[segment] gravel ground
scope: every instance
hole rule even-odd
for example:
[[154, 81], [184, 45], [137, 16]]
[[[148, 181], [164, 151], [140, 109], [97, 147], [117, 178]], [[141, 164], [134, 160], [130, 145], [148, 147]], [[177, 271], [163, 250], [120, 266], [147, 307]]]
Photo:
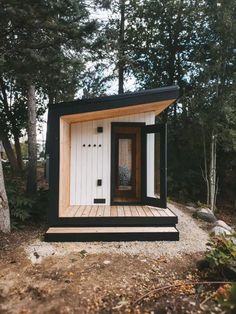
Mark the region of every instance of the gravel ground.
[[195, 219], [191, 217], [191, 214], [186, 213], [173, 204], [168, 204], [168, 206], [178, 217], [179, 221], [177, 228], [180, 233], [180, 240], [176, 242], [159, 241], [151, 242], [86, 242], [78, 243], [80, 242], [62, 243], [49, 243], [41, 241], [38, 239], [26, 247], [25, 248], [28, 257], [32, 263], [40, 263], [45, 257], [54, 256], [62, 256], [74, 252], [78, 252], [85, 251], [91, 254], [95, 253], [122, 254], [157, 257], [164, 256], [172, 257], [205, 251], [207, 242], [209, 238], [209, 234], [199, 226]]

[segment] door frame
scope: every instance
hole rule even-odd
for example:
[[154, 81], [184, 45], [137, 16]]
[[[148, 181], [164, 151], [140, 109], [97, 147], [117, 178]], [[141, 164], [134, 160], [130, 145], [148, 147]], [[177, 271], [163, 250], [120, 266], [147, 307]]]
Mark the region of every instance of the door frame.
[[[113, 205], [142, 205], [143, 203], [144, 196], [143, 189], [143, 180], [145, 168], [144, 170], [142, 166], [145, 150], [143, 145], [144, 135], [143, 129], [145, 125], [145, 122], [111, 122], [111, 171], [110, 180], [111, 178], [110, 185], [111, 189], [110, 190], [110, 204]], [[126, 201], [122, 202], [113, 201], [115, 184], [115, 172], [116, 170], [114, 166], [113, 162], [115, 159], [115, 151], [116, 153], [115, 144], [116, 146], [115, 138], [115, 134], [113, 131], [115, 127], [139, 127], [141, 132], [141, 144], [140, 142], [141, 151], [140, 155], [141, 161], [141, 171], [140, 178], [141, 182], [140, 186], [141, 190], [140, 201], [138, 202], [130, 202]]]
[[[142, 202], [143, 204], [163, 208], [167, 208], [167, 124], [166, 124], [161, 124], [145, 125], [143, 128], [143, 142], [142, 144], [144, 148], [143, 150], [144, 152], [142, 159], [143, 164], [142, 175], [143, 173], [142, 179], [143, 187]], [[149, 197], [147, 195], [147, 134], [155, 134], [160, 133], [160, 199]]]
[[[144, 122], [111, 122], [111, 172], [110, 179], [111, 177], [110, 186], [110, 205], [148, 205], [163, 208], [167, 208], [167, 124], [156, 124], [148, 125]], [[113, 202], [113, 196], [115, 180], [115, 168], [112, 163], [114, 159], [115, 149], [115, 138], [113, 130], [114, 126], [135, 127], [140, 127], [141, 131], [141, 202]], [[157, 133], [157, 131], [160, 135], [160, 194], [160, 199], [151, 198], [147, 196], [147, 134], [153, 133]]]

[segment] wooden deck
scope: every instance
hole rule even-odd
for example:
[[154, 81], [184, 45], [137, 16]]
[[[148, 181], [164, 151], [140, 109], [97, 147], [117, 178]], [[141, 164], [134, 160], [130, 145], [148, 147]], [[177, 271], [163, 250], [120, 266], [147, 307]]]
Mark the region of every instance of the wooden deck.
[[68, 207], [63, 217], [60, 217], [60, 223], [49, 228], [45, 235], [45, 241], [77, 241], [81, 242], [86, 241], [159, 241], [163, 240], [170, 241], [177, 241], [179, 238], [179, 233], [175, 226], [178, 222], [178, 218], [169, 208], [159, 208], [148, 206], [121, 206], [89, 205], [91, 206], [82, 205], [80, 206], [72, 206]]
[[175, 217], [175, 215], [172, 211], [167, 208], [159, 208], [148, 206], [115, 206], [89, 205], [91, 206], [82, 205], [78, 206], [74, 205], [67, 208], [64, 217]]

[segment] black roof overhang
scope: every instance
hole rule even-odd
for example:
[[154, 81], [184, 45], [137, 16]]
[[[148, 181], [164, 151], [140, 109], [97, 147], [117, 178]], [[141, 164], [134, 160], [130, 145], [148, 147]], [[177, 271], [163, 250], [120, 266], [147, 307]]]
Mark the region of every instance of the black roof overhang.
[[63, 102], [55, 104], [48, 104], [49, 111], [54, 112], [59, 116], [80, 113], [89, 112], [119, 108], [149, 103], [162, 101], [174, 99], [177, 99], [179, 95], [179, 86], [169, 86], [168, 87], [164, 87], [142, 91], [138, 92], [126, 93], [118, 95], [106, 96], [97, 98], [89, 99], [76, 100], [69, 102]]

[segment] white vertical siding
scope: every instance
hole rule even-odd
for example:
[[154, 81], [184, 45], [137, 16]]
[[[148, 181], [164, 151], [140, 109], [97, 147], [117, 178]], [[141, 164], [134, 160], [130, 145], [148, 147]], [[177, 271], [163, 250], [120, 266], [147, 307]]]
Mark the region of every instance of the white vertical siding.
[[[106, 204], [110, 204], [110, 190], [111, 156], [111, 122], [144, 122], [147, 124], [155, 124], [155, 113], [153, 112], [139, 114], [109, 119], [91, 121], [72, 124], [71, 131], [71, 180], [70, 201], [71, 205], [90, 205], [94, 204], [94, 198], [103, 198], [106, 200]], [[149, 152], [154, 143], [148, 141], [147, 146], [149, 158], [152, 158], [152, 153]], [[97, 133], [97, 127], [99, 126], [103, 127], [103, 133]], [[102, 186], [97, 186], [97, 180], [102, 179]], [[149, 176], [153, 173], [154, 168], [149, 170]], [[154, 165], [154, 161], [150, 163]]]

